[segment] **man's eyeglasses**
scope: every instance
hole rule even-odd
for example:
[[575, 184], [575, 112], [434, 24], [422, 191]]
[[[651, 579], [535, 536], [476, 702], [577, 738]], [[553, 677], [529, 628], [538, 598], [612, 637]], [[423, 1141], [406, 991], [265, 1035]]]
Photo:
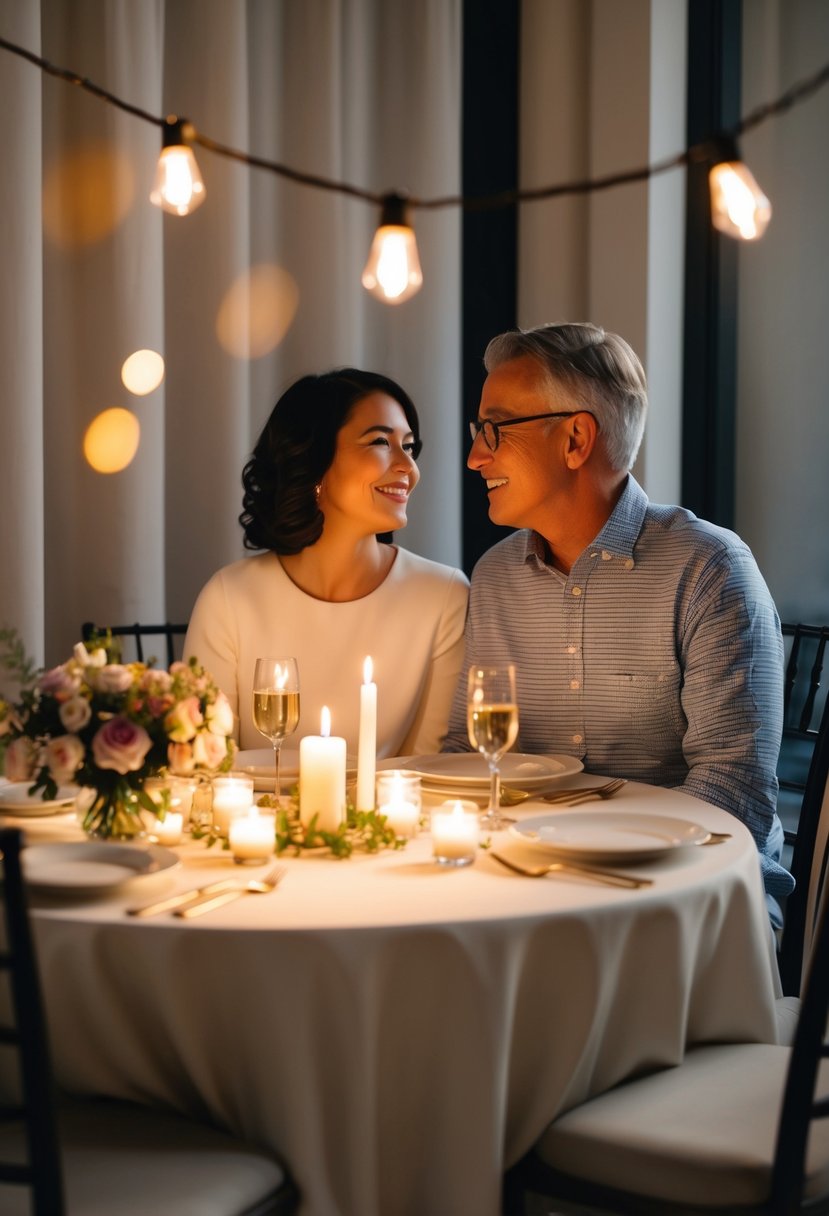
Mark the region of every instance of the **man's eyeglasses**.
[[469, 424], [470, 432], [473, 442], [477, 439], [478, 435], [482, 433], [486, 446], [493, 452], [497, 450], [501, 439], [500, 431], [506, 427], [537, 420], [570, 417], [575, 413], [590, 412], [577, 410], [564, 412], [547, 412], [535, 415], [509, 419], [497, 422], [488, 419], [482, 420], [471, 420]]

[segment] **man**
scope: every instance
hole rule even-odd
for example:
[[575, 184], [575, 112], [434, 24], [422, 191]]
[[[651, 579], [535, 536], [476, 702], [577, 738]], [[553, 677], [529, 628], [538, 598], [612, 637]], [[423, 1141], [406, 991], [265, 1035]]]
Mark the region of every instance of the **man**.
[[[701, 520], [681, 507], [652, 505], [630, 472], [641, 441], [647, 407], [647, 382], [639, 359], [623, 339], [590, 324], [565, 324], [503, 334], [490, 342], [484, 358], [487, 373], [467, 464], [486, 480], [491, 520], [520, 529], [487, 551], [473, 571], [464, 665], [516, 663], [520, 725], [516, 751], [578, 755], [589, 771], [678, 788], [733, 813], [751, 832], [758, 846], [772, 924], [782, 923], [778, 900], [793, 888], [793, 879], [779, 863], [784, 836], [776, 810], [776, 769], [782, 726], [783, 648], [777, 611], [748, 547], [733, 533]], [[465, 682], [459, 682], [444, 749], [467, 750]]]

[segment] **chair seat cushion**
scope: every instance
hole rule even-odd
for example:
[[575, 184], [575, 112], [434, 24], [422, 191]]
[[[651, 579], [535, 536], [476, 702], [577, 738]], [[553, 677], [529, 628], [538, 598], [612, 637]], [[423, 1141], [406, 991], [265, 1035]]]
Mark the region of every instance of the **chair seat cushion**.
[[[609, 1187], [630, 1191], [664, 1201], [709, 1206], [758, 1202], [768, 1195], [780, 1107], [790, 1056], [788, 1048], [758, 1044], [701, 1047], [690, 1051], [681, 1065], [627, 1083], [566, 1113], [547, 1129], [536, 1145], [536, 1154], [543, 1162], [564, 1174]], [[807, 1195], [829, 1190], [829, 1128], [824, 1120], [813, 1126], [807, 1164]], [[829, 1072], [821, 1071], [819, 1091], [829, 1094]]]
[[[169, 1212], [179, 1216], [240, 1216], [285, 1189], [286, 1174], [275, 1159], [217, 1129], [165, 1111], [119, 1102], [105, 1100], [62, 1103], [60, 1111], [60, 1137], [67, 1216], [160, 1216]], [[29, 1213], [27, 1188], [14, 1187], [3, 1191], [0, 1207], [5, 1216]], [[0, 1149], [4, 1147], [11, 1128], [0, 1132]]]

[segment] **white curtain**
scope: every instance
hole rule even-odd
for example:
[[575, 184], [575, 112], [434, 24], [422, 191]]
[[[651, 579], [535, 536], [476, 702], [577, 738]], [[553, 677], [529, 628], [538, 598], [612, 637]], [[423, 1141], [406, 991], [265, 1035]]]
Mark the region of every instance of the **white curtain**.
[[[401, 381], [419, 407], [425, 443], [421, 481], [401, 543], [438, 560], [460, 564], [460, 212], [455, 209], [413, 212], [426, 282], [420, 294], [397, 308], [380, 304], [363, 291], [359, 277], [379, 215], [370, 204], [296, 184], [196, 149], [208, 196], [199, 211], [181, 219], [163, 214], [147, 202], [161, 141], [159, 130], [0, 49], [0, 102], [3, 111], [0, 210], [5, 254], [0, 289], [0, 398], [3, 410], [0, 455], [0, 624], [17, 627], [37, 661], [61, 662], [87, 619], [102, 623], [188, 618], [194, 597], [213, 569], [241, 555], [241, 469], [277, 396], [296, 376], [347, 364], [383, 371]], [[218, 141], [303, 170], [377, 191], [400, 189], [422, 198], [460, 193], [461, 0], [14, 0], [0, 0], [0, 34], [156, 116], [175, 112]], [[122, 473], [97, 474], [83, 457], [83, 435], [94, 417], [111, 406], [132, 410], [142, 427], [138, 454]], [[119, 380], [122, 361], [141, 347], [158, 350], [167, 361], [164, 383], [147, 397], [132, 396]]]

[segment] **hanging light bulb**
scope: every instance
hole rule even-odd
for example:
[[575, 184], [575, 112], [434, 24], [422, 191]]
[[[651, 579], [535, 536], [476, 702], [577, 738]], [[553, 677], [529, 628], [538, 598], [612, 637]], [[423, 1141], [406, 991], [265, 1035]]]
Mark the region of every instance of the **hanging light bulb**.
[[191, 213], [205, 200], [206, 193], [202, 178], [190, 144], [195, 131], [190, 123], [170, 115], [163, 124], [163, 142], [150, 201], [155, 205], [171, 213], [182, 216]]
[[740, 159], [736, 144], [733, 139], [724, 139], [718, 142], [715, 158], [709, 173], [712, 221], [715, 228], [729, 236], [745, 240], [755, 240], [763, 235], [771, 218], [772, 208], [749, 169]]
[[375, 234], [361, 281], [369, 292], [384, 303], [397, 304], [409, 299], [420, 289], [423, 279], [414, 231], [407, 219], [405, 200], [398, 194], [389, 194], [384, 198], [379, 226]]

